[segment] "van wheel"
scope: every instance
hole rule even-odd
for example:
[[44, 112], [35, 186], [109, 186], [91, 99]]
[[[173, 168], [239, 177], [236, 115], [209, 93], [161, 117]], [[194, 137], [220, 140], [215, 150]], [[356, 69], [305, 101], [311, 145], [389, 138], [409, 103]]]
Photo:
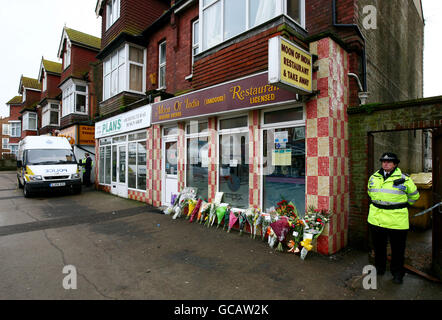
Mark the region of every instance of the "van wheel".
[[30, 198], [32, 195], [30, 191], [29, 185], [25, 184], [23, 187], [23, 193], [25, 198]]
[[18, 186], [20, 189], [24, 187], [23, 186], [22, 183], [21, 183], [19, 178], [17, 177]]

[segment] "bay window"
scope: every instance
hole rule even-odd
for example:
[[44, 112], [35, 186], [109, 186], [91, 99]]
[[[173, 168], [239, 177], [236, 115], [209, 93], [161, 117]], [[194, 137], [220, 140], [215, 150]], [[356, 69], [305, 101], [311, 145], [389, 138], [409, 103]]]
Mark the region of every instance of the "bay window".
[[58, 104], [50, 103], [42, 108], [42, 127], [44, 127], [50, 125], [58, 126], [59, 124], [59, 106]]
[[305, 0], [200, 0], [200, 15], [202, 22], [200, 25], [200, 33], [202, 36], [202, 50], [206, 50], [224, 41], [263, 23], [279, 15], [284, 14], [291, 18], [298, 24], [303, 27], [305, 26]]
[[34, 112], [25, 112], [23, 115], [23, 130], [37, 130], [37, 114]]
[[145, 53], [144, 49], [132, 45], [126, 44], [115, 51], [103, 61], [103, 101], [124, 91], [128, 91], [136, 93], [143, 93], [145, 85]]
[[[62, 115], [63, 117], [69, 114], [75, 113], [80, 114], [88, 114], [88, 103], [87, 98], [88, 94], [87, 89], [86, 82], [75, 80], [74, 82], [72, 79], [62, 86]], [[52, 116], [55, 118], [55, 115]]]

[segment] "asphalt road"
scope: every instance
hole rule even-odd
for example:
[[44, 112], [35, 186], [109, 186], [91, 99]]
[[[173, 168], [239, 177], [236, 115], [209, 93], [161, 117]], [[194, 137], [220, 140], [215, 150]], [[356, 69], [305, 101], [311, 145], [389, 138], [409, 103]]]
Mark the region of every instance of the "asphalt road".
[[[120, 198], [91, 189], [85, 189], [80, 195], [64, 194], [42, 194], [30, 199], [23, 198], [21, 189], [17, 189], [15, 172], [0, 172], [0, 299], [97, 300], [107, 299], [112, 300], [156, 299], [169, 300], [226, 300], [313, 300], [331, 299], [335, 300], [386, 299], [442, 299], [442, 286], [413, 274], [407, 274], [402, 285], [393, 285], [388, 274], [377, 279], [377, 289], [367, 290], [362, 288], [362, 270], [368, 263], [368, 253], [349, 248], [331, 257], [324, 256], [311, 252], [304, 261], [292, 254], [275, 252], [267, 243], [233, 231], [229, 233], [223, 230], [190, 223], [183, 219], [172, 220], [171, 216], [159, 214], [158, 210], [139, 202]], [[76, 280], [73, 288], [75, 272]]]

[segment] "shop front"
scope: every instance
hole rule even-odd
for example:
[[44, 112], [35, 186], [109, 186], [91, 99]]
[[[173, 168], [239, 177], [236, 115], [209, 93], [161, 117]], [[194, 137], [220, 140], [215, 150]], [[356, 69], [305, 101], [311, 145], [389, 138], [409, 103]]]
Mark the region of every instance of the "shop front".
[[150, 104], [96, 123], [95, 128], [96, 150], [96, 173], [98, 177], [96, 184], [98, 188], [124, 198], [129, 198], [145, 202], [146, 196], [147, 149], [147, 129], [150, 125], [151, 109]]

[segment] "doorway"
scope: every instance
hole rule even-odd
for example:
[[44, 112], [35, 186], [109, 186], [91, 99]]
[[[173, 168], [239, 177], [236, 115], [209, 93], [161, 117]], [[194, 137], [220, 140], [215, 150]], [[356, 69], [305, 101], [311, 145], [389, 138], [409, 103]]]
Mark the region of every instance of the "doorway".
[[112, 188], [111, 192], [116, 195], [121, 197], [128, 198], [127, 175], [127, 144], [120, 144], [112, 145]]
[[162, 205], [167, 206], [171, 204], [172, 195], [177, 194], [178, 192], [178, 130], [175, 126], [174, 128], [163, 128], [162, 150], [163, 150], [162, 158], [163, 166], [162, 174], [163, 180]]

